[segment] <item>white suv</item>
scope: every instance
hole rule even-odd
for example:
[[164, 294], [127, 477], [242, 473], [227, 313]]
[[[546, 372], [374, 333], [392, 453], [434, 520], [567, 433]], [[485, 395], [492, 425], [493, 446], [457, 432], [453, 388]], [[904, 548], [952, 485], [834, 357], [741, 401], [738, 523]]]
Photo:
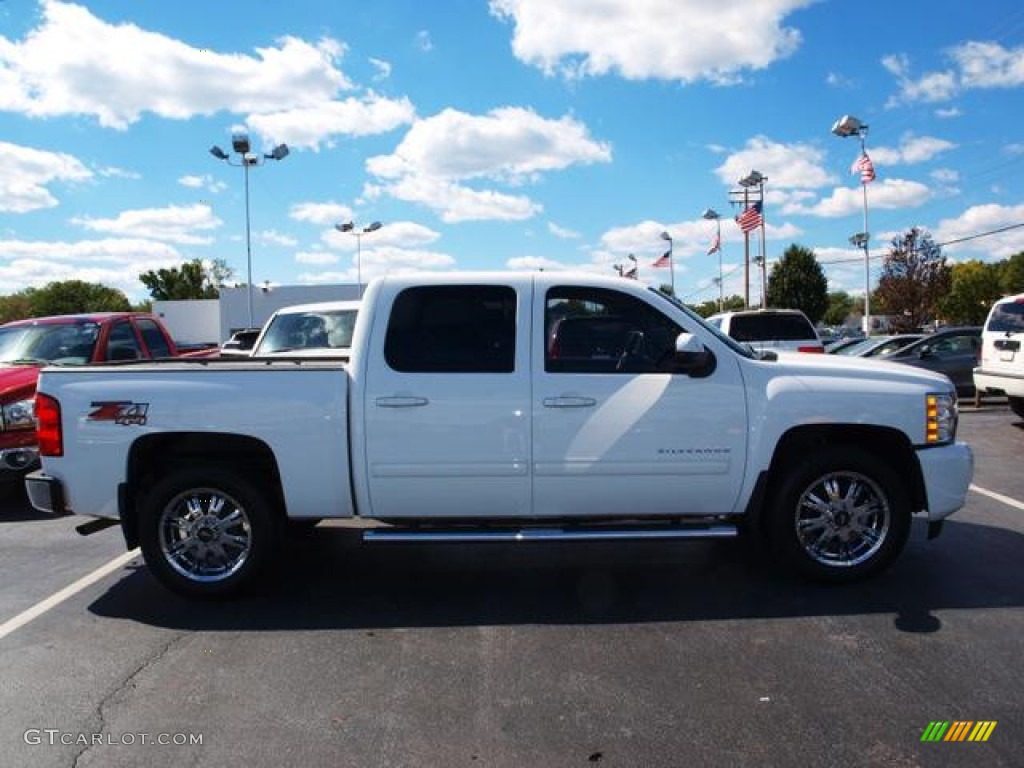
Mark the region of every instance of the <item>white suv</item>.
[[824, 352], [824, 346], [813, 325], [801, 311], [790, 309], [762, 309], [723, 312], [707, 318], [707, 322], [737, 341], [747, 343], [757, 351], [794, 351], [820, 353]]
[[1010, 407], [1017, 416], [1024, 419], [1024, 350], [1021, 345], [1024, 340], [1024, 293], [999, 300], [991, 309], [982, 332], [982, 344], [979, 363], [973, 374], [977, 391], [998, 394], [1005, 394], [1008, 398]]

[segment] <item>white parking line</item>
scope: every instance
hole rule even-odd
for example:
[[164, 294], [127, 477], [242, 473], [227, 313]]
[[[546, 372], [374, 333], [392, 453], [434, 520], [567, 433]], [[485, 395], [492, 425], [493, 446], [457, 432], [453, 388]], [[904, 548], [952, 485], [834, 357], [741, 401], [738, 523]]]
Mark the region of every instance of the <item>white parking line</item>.
[[0, 625], [0, 639], [2, 639], [102, 578], [122, 567], [139, 555], [139, 549], [135, 548], [112, 560], [90, 573]]
[[1012, 498], [971, 484], [969, 487], [971, 490], [1001, 502], [1016, 509], [1024, 511], [1024, 502]]

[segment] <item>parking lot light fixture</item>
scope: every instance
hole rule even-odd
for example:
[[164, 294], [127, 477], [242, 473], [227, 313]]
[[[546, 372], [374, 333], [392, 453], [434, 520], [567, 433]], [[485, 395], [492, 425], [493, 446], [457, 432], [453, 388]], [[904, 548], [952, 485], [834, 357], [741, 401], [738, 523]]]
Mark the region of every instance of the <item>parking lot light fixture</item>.
[[[871, 327], [870, 316], [870, 264], [868, 214], [867, 181], [862, 174], [861, 180], [863, 207], [863, 231], [851, 237], [851, 243], [863, 249], [865, 275], [864, 288], [865, 292], [864, 303], [864, 316], [863, 323], [865, 336], [870, 336]], [[834, 123], [831, 130], [834, 135], [841, 138], [855, 137], [860, 141], [861, 159], [867, 160], [865, 144], [865, 139], [868, 132], [868, 125], [851, 115], [845, 115]], [[874, 179], [874, 173], [872, 169], [870, 178]], [[857, 238], [858, 242], [854, 243], [853, 238]]]
[[232, 150], [239, 155], [239, 162], [232, 162], [228, 154], [216, 144], [209, 150], [210, 154], [219, 160], [243, 169], [244, 183], [247, 272], [247, 292], [248, 328], [254, 328], [252, 264], [249, 180], [249, 167], [262, 165], [266, 160], [272, 159], [278, 162], [288, 156], [289, 150], [286, 144], [279, 144], [269, 153], [263, 154], [262, 157], [251, 152], [251, 143], [247, 133], [239, 131], [232, 134]]
[[374, 221], [368, 225], [361, 228], [355, 225], [353, 221], [350, 221], [342, 223], [336, 224], [335, 229], [340, 232], [350, 234], [356, 237], [357, 243], [357, 288], [360, 299], [362, 295], [361, 262], [361, 240], [363, 236], [377, 231], [381, 229], [383, 225], [380, 221]]

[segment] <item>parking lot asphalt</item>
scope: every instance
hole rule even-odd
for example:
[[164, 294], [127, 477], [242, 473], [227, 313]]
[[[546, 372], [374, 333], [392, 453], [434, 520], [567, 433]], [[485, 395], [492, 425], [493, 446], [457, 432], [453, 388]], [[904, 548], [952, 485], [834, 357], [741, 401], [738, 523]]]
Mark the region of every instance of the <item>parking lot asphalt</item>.
[[[1020, 651], [1024, 627], [1024, 472], [1024, 425], [999, 401], [963, 407], [960, 434], [976, 451], [975, 488], [938, 540], [928, 542], [917, 520], [908, 549], [892, 569], [868, 582], [837, 588], [799, 582], [749, 561], [736, 542], [365, 547], [353, 531], [332, 522], [289, 544], [274, 580], [255, 596], [224, 604], [186, 602], [160, 588], [137, 557], [0, 638], [0, 764], [16, 766], [313, 766], [615, 766], [1020, 765], [1024, 749], [1024, 671]], [[83, 539], [73, 531], [83, 518], [50, 519], [32, 512], [20, 492], [0, 499], [0, 625], [125, 552], [117, 527]], [[932, 721], [996, 721], [987, 742], [921, 742], [922, 734]]]

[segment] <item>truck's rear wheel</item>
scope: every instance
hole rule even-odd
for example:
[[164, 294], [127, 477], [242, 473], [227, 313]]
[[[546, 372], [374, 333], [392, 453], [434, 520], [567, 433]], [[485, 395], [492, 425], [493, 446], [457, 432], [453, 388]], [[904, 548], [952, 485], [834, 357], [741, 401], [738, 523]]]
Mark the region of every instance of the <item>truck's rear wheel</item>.
[[278, 519], [257, 488], [241, 476], [221, 469], [182, 469], [172, 473], [156, 484], [143, 500], [140, 510], [140, 542], [145, 561], [153, 573], [165, 586], [187, 596], [205, 598], [225, 597], [236, 593], [248, 586], [268, 563], [278, 539]]
[[1024, 397], [1009, 397], [1008, 400], [1009, 406], [1013, 413], [1017, 415], [1019, 418], [1024, 419]]
[[851, 582], [875, 573], [889, 565], [903, 549], [910, 529], [911, 513], [906, 491], [898, 476], [879, 460], [861, 450], [850, 447], [837, 447], [823, 452], [790, 468], [781, 485], [769, 523], [770, 533], [775, 551], [788, 565], [813, 578], [836, 582]]

